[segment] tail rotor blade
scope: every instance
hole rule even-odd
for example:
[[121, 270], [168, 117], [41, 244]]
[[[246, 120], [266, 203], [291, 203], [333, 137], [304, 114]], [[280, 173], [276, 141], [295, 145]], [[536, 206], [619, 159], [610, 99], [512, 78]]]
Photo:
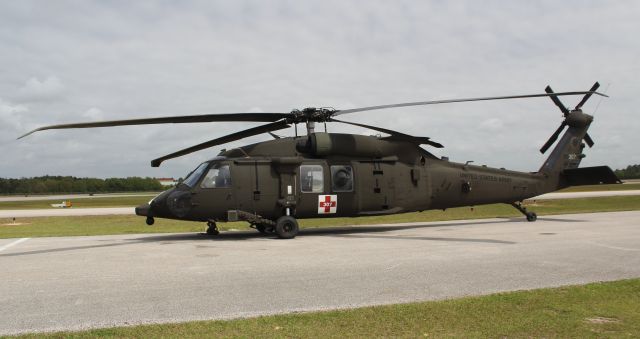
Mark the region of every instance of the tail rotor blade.
[[[557, 95], [550, 95], [551, 100], [552, 100], [558, 108], [562, 111], [565, 116], [569, 114], [569, 110], [566, 107], [559, 99]], [[545, 88], [545, 92], [549, 94], [554, 94], [554, 93], [550, 86], [548, 86]]]
[[559, 135], [562, 131], [566, 125], [567, 124], [563, 121], [559, 127], [542, 147], [540, 151], [543, 155], [553, 144], [557, 139]]
[[584, 139], [584, 140], [590, 148], [593, 147], [594, 143], [594, 142], [590, 136], [589, 134], [585, 134]]
[[[577, 110], [581, 108], [591, 96], [593, 94], [591, 93], [587, 93], [575, 108]], [[600, 86], [601, 85], [597, 82], [595, 82], [595, 83], [591, 88], [589, 91], [589, 92], [593, 92], [597, 90]]]

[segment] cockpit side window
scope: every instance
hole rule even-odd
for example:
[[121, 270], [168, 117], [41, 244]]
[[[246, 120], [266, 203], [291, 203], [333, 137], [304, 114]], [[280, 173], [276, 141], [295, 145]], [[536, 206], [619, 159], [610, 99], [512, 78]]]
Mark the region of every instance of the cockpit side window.
[[186, 177], [182, 183], [190, 187], [194, 187], [194, 186], [198, 181], [210, 163], [206, 162], [201, 164], [197, 167], [197, 168]]
[[229, 165], [218, 165], [216, 164], [210, 169], [204, 178], [201, 183], [201, 188], [226, 188], [231, 187], [232, 183], [231, 179], [231, 175]]

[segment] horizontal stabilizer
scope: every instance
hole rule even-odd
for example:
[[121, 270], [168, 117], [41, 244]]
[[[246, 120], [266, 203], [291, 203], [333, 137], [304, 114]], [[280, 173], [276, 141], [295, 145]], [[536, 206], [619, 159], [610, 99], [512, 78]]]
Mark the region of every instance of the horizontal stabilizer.
[[590, 167], [567, 169], [563, 170], [562, 175], [568, 186], [590, 185], [605, 184], [616, 184], [621, 183], [620, 179], [615, 174], [609, 166], [597, 166], [595, 167]]

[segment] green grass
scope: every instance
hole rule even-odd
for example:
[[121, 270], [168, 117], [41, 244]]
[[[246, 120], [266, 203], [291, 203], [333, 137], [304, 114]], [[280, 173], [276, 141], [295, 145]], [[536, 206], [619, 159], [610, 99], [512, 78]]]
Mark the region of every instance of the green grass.
[[[124, 207], [137, 206], [148, 202], [154, 196], [151, 195], [147, 196], [133, 196], [111, 197], [84, 198], [76, 199], [68, 199], [72, 202], [73, 208], [86, 208], [109, 207]], [[6, 201], [0, 202], [0, 210], [33, 209], [44, 209], [53, 208], [50, 204], [59, 204], [63, 201], [60, 199], [56, 200], [39, 200], [17, 201]]]
[[[151, 233], [202, 232], [205, 228], [204, 223], [160, 219], [156, 219], [156, 223], [152, 226], [147, 226], [144, 222], [144, 218], [137, 216], [81, 216], [77, 217], [53, 217], [19, 218], [15, 221], [20, 225], [11, 225], [12, 220], [6, 219], [0, 219], [0, 238], [31, 237], [93, 235]], [[501, 204], [492, 204], [472, 208], [466, 207], [449, 209], [445, 211], [437, 210], [426, 211], [421, 213], [408, 213], [392, 215], [352, 218], [329, 218], [300, 220], [300, 228], [393, 223], [414, 222], [505, 217], [523, 217], [519, 212], [509, 205]], [[635, 210], [640, 210], [640, 196], [627, 196], [625, 197], [611, 197], [551, 200], [540, 201], [533, 205], [527, 207], [541, 216], [545, 215], [575, 213]], [[241, 229], [248, 229], [248, 224], [243, 222], [219, 223], [220, 230]]]
[[[141, 194], [149, 194], [149, 196], [136, 197], [126, 196], [95, 197], [95, 198], [86, 197], [75, 199], [70, 199], [73, 204], [73, 208], [117, 207], [122, 207], [137, 206], [148, 202], [155, 194], [147, 192]], [[42, 209], [53, 208], [50, 204], [58, 204], [62, 202], [59, 198], [58, 200], [26, 201], [14, 201], [0, 202], [0, 210], [27, 209]], [[636, 184], [614, 185], [593, 185], [570, 187], [557, 192], [577, 192], [600, 191], [633, 190], [640, 190], [640, 183]]]
[[66, 332], [28, 335], [23, 337], [75, 338], [88, 337], [129, 338], [190, 338], [213, 337], [268, 338], [341, 338], [345, 337], [474, 338], [640, 338], [640, 279], [611, 282], [496, 294], [485, 296], [438, 301], [361, 308], [346, 310], [279, 315], [226, 321], [201, 321], [176, 324], [166, 324], [100, 329], [78, 332]]

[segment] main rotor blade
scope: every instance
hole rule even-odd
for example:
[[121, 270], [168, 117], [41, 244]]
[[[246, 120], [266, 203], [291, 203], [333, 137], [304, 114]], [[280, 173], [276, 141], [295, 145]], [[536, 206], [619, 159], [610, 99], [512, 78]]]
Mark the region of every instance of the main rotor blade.
[[278, 130], [290, 127], [287, 123], [284, 120], [259, 126], [241, 131], [218, 138], [178, 151], [151, 161], [151, 167], [158, 167], [163, 161], [178, 157], [211, 147], [223, 144], [241, 139], [255, 135]]
[[388, 134], [398, 139], [409, 141], [418, 141], [422, 144], [427, 144], [437, 148], [441, 148], [445, 147], [441, 144], [433, 141], [430, 141], [428, 137], [416, 137], [399, 132], [379, 127], [368, 125], [350, 122], [335, 119], [331, 119], [331, 121], [353, 125], [378, 131], [384, 133]]
[[566, 125], [566, 121], [563, 121], [559, 127], [552, 135], [542, 147], [540, 151], [543, 155], [553, 144], [555, 142]]
[[582, 91], [577, 91], [575, 92], [562, 92], [550, 94], [549, 93], [541, 94], [516, 95], [510, 96], [484, 97], [475, 98], [454, 99], [427, 101], [413, 102], [373, 106], [350, 109], [336, 111], [333, 115], [335, 116], [349, 113], [374, 110], [402, 107], [417, 106], [439, 104], [464, 102], [497, 100], [542, 97], [564, 96], [573, 95], [595, 94], [600, 96], [609, 97], [606, 95], [598, 92]]
[[[584, 105], [589, 98], [590, 98], [591, 94], [586, 94], [580, 102], [574, 109], [578, 110], [579, 109]], [[597, 82], [596, 81], [592, 87], [591, 87], [590, 91], [595, 91], [599, 88], [600, 84]]]
[[593, 147], [594, 143], [594, 142], [588, 133], [586, 134], [585, 135], [583, 139], [584, 139], [584, 140], [590, 148]]
[[273, 122], [284, 118], [291, 115], [287, 113], [231, 113], [227, 114], [213, 114], [199, 115], [177, 116], [120, 120], [104, 121], [65, 124], [46, 126], [35, 129], [19, 137], [20, 139], [38, 131], [54, 129], [89, 128], [134, 125], [158, 124], [175, 123], [191, 123], [214, 122], [233, 122], [238, 121], [245, 122]]

